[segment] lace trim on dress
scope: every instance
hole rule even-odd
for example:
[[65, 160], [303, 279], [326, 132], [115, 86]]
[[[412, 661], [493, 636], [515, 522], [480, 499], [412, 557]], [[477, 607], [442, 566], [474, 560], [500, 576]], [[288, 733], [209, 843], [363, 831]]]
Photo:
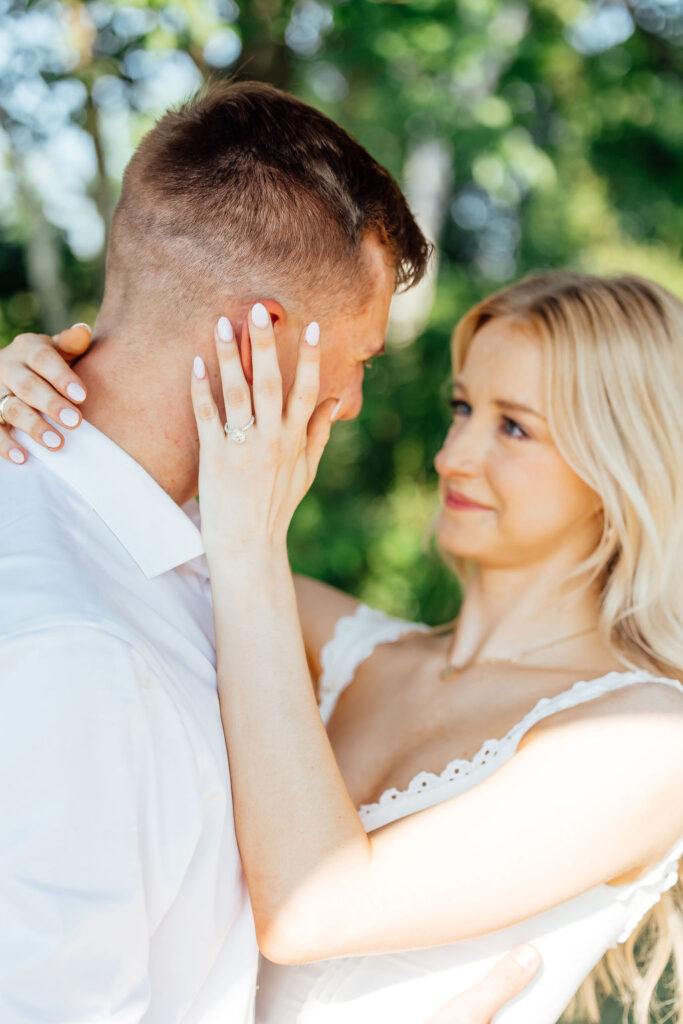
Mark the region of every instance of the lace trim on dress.
[[539, 721], [551, 714], [577, 705], [612, 690], [642, 682], [660, 682], [676, 687], [683, 693], [683, 686], [676, 680], [654, 677], [644, 670], [624, 672], [614, 671], [594, 680], [577, 682], [568, 690], [552, 698], [541, 698], [532, 710], [502, 738], [486, 740], [471, 760], [456, 759], [450, 762], [440, 774], [424, 771], [414, 776], [404, 790], [389, 788], [373, 803], [361, 805], [358, 812], [361, 819], [366, 818], [378, 807], [397, 800], [403, 800], [419, 792], [432, 791], [455, 781], [461, 777], [482, 774], [482, 770], [506, 748], [514, 742], [518, 743], [522, 736]]
[[615, 892], [616, 897], [621, 903], [631, 903], [631, 912], [617, 940], [618, 944], [625, 942], [648, 912], [659, 901], [660, 897], [675, 885], [679, 876], [679, 861], [683, 855], [683, 835], [667, 856], [642, 877], [634, 882], [621, 886], [610, 886]]
[[[438, 774], [424, 771], [415, 775], [404, 790], [388, 788], [375, 803], [362, 805], [358, 812], [361, 819], [368, 818], [376, 808], [411, 797], [418, 793], [431, 792], [462, 778], [482, 774], [496, 758], [516, 747], [523, 735], [545, 717], [593, 699], [613, 690], [644, 682], [659, 682], [673, 687], [683, 693], [683, 685], [677, 680], [651, 676], [646, 670], [614, 671], [592, 680], [576, 682], [571, 688], [552, 698], [542, 698], [503, 738], [486, 740], [471, 760], [454, 759]], [[327, 721], [344, 689], [351, 682], [358, 667], [381, 644], [391, 642], [410, 632], [429, 632], [429, 626], [390, 617], [385, 613], [361, 603], [353, 614], [338, 620], [333, 637], [324, 648], [321, 655], [322, 671], [319, 686], [320, 715]], [[619, 886], [610, 886], [619, 902], [631, 905], [627, 921], [617, 941], [625, 942], [645, 915], [678, 880], [678, 861], [683, 855], [683, 836], [671, 852], [645, 875], [634, 882]]]
[[379, 610], [360, 603], [353, 614], [339, 618], [332, 638], [321, 651], [322, 672], [319, 680], [318, 700], [321, 717], [327, 722], [345, 688], [350, 684], [359, 665], [371, 655], [377, 646], [398, 640], [402, 636], [410, 632], [429, 632], [431, 628], [423, 624], [394, 618]]

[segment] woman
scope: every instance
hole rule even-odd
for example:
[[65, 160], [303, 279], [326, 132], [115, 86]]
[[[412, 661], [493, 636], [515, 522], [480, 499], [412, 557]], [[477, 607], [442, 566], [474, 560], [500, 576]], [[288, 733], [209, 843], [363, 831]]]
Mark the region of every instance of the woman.
[[[683, 307], [670, 293], [642, 279], [547, 275], [504, 290], [469, 311], [454, 333], [454, 421], [436, 461], [443, 504], [436, 531], [442, 550], [467, 570], [468, 586], [456, 628], [446, 635], [372, 611], [326, 586], [290, 577], [285, 541], [291, 515], [311, 482], [329, 432], [328, 409], [314, 407], [320, 354], [315, 327], [302, 339], [296, 382], [286, 405], [260, 382], [279, 373], [270, 322], [248, 317], [254, 352], [254, 425], [237, 445], [219, 422], [201, 360], [196, 363], [192, 389], [201, 446], [200, 483], [202, 526], [212, 576], [221, 703], [231, 768], [236, 824], [264, 962], [258, 1019], [262, 1022], [416, 1021], [480, 977], [501, 952], [520, 941], [532, 941], [543, 954], [544, 969], [528, 993], [498, 1017], [503, 1022], [554, 1022], [584, 977], [614, 944], [627, 943], [611, 965], [616, 983], [636, 981], [632, 936], [652, 906], [664, 914], [683, 851], [683, 721], [681, 583], [683, 536]], [[248, 390], [233, 342], [216, 340], [225, 391]], [[640, 988], [635, 1017], [644, 1024], [653, 986], [672, 944], [663, 931], [648, 983]], [[321, 715], [309, 682], [313, 667]]]

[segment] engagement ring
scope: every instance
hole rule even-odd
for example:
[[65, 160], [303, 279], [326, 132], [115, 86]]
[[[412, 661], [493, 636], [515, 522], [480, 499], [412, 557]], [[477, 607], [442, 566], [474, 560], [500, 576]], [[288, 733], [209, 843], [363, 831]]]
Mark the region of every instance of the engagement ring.
[[8, 421], [5, 416], [5, 406], [8, 399], [14, 397], [13, 393], [10, 391], [5, 391], [0, 397], [0, 425], [8, 424]]
[[224, 428], [227, 435], [235, 444], [243, 444], [246, 440], [246, 431], [254, 425], [255, 421], [254, 415], [252, 415], [248, 423], [244, 427], [229, 428], [228, 423], [225, 423]]

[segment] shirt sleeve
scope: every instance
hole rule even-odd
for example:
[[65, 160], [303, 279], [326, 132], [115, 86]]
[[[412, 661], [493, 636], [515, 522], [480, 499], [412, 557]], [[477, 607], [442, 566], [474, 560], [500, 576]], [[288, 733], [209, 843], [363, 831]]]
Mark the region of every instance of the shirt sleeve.
[[139, 841], [139, 817], [146, 798], [140, 751], [144, 738], [140, 677], [145, 662], [126, 642], [97, 628], [71, 626], [36, 631], [0, 641], [0, 922], [0, 1020], [5, 1024], [97, 1024], [115, 1020], [119, 1024], [139, 1024], [149, 1000], [148, 965], [149, 937], [144, 858]]

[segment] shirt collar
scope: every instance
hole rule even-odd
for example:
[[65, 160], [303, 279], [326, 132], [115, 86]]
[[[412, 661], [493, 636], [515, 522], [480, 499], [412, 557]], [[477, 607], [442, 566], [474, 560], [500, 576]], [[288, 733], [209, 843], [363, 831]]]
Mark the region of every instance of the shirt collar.
[[49, 452], [22, 431], [13, 431], [23, 446], [52, 472], [75, 490], [94, 510], [118, 539], [148, 578], [153, 578], [195, 559], [192, 568], [201, 575], [208, 575], [203, 543], [199, 528], [199, 508], [194, 498], [182, 509], [132, 457], [91, 424], [84, 420], [77, 430], [66, 434], [64, 448], [57, 452]]

